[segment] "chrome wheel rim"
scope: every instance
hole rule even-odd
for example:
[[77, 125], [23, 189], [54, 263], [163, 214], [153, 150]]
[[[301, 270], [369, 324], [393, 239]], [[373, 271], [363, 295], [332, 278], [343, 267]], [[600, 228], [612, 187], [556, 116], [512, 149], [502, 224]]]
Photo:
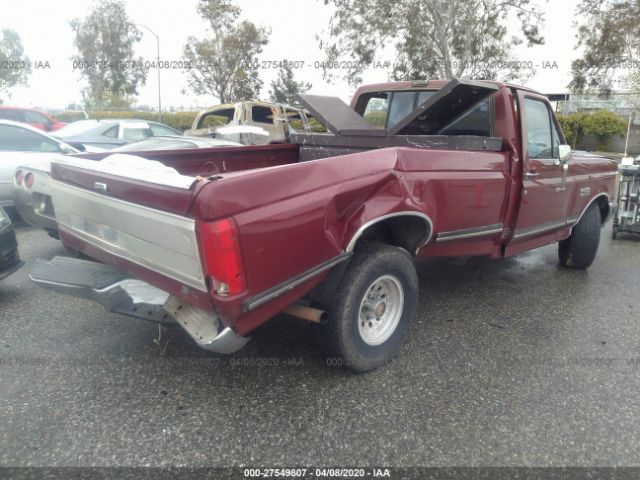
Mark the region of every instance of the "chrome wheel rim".
[[361, 338], [367, 345], [376, 346], [382, 344], [391, 337], [398, 325], [402, 314], [404, 303], [404, 292], [400, 281], [392, 275], [385, 275], [378, 278], [368, 287], [360, 305], [358, 316], [358, 331]]

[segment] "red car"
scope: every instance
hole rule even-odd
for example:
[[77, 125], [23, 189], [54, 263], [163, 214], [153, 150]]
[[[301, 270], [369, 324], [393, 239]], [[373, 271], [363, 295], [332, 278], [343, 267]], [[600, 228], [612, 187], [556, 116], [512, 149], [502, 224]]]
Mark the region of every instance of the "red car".
[[[529, 89], [499, 82], [450, 81], [391, 83], [361, 87], [349, 107], [337, 98], [300, 94], [302, 103], [331, 133], [291, 133], [291, 143], [166, 153], [148, 155], [153, 161], [132, 157], [93, 162], [68, 158], [52, 165], [51, 197], [63, 245], [108, 264], [65, 258], [37, 262], [30, 276], [34, 281], [71, 292], [82, 292], [122, 313], [160, 321], [175, 320], [203, 349], [229, 354], [246, 343], [248, 334], [281, 311], [322, 324], [332, 353], [357, 372], [371, 370], [390, 360], [406, 339], [419, 301], [418, 278], [413, 257], [487, 256], [498, 259], [557, 242], [559, 265], [584, 270], [595, 260], [602, 225], [608, 217], [617, 174], [615, 160], [570, 150], [547, 98]], [[142, 296], [143, 284], [152, 288]]]
[[22, 123], [25, 123], [44, 131], [54, 131], [60, 129], [67, 124], [59, 121], [45, 113], [35, 110], [25, 108], [0, 106], [0, 119], [9, 120]]

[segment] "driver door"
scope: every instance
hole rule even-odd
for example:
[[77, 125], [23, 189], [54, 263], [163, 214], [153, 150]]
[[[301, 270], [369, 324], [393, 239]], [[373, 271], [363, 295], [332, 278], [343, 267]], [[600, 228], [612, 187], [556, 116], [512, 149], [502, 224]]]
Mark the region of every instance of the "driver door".
[[566, 143], [546, 97], [523, 91], [518, 91], [518, 107], [521, 125], [523, 169], [523, 185], [520, 206], [512, 243], [518, 244], [527, 249], [546, 244], [559, 238], [560, 231], [567, 228], [567, 218], [569, 211], [569, 191], [567, 187], [568, 159], [560, 159], [559, 145]]

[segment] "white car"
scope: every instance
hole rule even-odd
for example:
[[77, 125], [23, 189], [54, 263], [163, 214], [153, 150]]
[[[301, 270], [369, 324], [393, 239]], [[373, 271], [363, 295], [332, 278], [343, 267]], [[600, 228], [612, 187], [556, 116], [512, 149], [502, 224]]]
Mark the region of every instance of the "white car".
[[54, 138], [40, 130], [25, 124], [6, 120], [0, 120], [0, 207], [14, 207], [12, 194], [16, 167], [23, 165], [27, 165], [64, 158], [64, 154], [79, 153], [76, 149], [59, 140]]

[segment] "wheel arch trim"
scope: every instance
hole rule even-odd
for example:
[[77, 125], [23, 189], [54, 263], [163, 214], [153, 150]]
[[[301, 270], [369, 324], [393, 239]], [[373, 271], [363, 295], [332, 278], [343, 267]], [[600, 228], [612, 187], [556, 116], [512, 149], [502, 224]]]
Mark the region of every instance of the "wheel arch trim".
[[365, 231], [372, 226], [380, 222], [393, 218], [405, 216], [413, 216], [424, 220], [427, 228], [427, 236], [417, 245], [415, 250], [416, 252], [430, 241], [433, 236], [433, 222], [431, 218], [424, 213], [415, 211], [401, 211], [387, 214], [373, 218], [360, 226], [350, 239], [344, 252], [352, 252], [354, 249], [357, 242]]
[[[575, 222], [573, 222], [572, 228], [578, 223], [586, 212], [589, 207], [600, 198], [602, 197], [606, 198], [607, 204], [611, 203], [610, 202], [610, 195], [606, 192], [601, 192], [591, 198], [591, 199], [582, 210], [580, 214], [576, 217], [575, 215], [572, 219], [575, 218]], [[603, 220], [603, 222], [606, 221], [606, 216]]]

